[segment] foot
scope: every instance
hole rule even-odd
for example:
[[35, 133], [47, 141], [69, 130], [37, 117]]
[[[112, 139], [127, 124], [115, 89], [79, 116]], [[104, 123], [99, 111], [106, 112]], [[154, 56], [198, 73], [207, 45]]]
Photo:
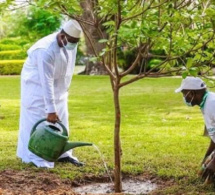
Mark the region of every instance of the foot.
[[73, 158], [68, 156], [69, 157], [66, 157], [58, 159], [58, 162], [72, 163], [74, 165], [78, 167], [84, 166], [84, 163], [83, 162], [79, 162], [79, 161]]

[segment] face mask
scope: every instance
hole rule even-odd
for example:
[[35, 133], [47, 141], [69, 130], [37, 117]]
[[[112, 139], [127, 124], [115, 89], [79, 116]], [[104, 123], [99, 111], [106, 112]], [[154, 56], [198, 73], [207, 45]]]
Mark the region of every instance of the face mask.
[[190, 91], [186, 94], [185, 98], [183, 95], [183, 100], [186, 105], [190, 107], [192, 107], [192, 102], [194, 98], [194, 95], [189, 103], [188, 101], [187, 103], [186, 99], [187, 95], [191, 92]]
[[66, 46], [62, 40], [62, 43], [63, 45], [66, 50], [73, 50], [77, 45], [77, 43], [72, 43], [68, 42], [67, 37], [66, 39], [66, 35], [65, 37], [67, 42]]
[[192, 107], [192, 104], [191, 103], [193, 99], [192, 98], [191, 102], [187, 102], [184, 96], [183, 99], [183, 100], [186, 105], [190, 107]]

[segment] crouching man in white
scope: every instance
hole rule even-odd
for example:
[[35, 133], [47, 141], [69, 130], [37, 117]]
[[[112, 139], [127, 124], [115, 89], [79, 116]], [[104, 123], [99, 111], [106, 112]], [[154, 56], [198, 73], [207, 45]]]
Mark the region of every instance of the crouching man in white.
[[[23, 162], [27, 163], [31, 162], [38, 167], [54, 168], [54, 162], [49, 162], [39, 157], [28, 150], [28, 144], [30, 137], [30, 135], [33, 125], [42, 118], [46, 118], [48, 122], [54, 123], [60, 120], [68, 130], [69, 129], [68, 120], [68, 104], [67, 106], [68, 91], [74, 70], [77, 50], [77, 45], [82, 30], [78, 22], [74, 20], [70, 20], [65, 24], [60, 32], [54, 33], [43, 38], [36, 42], [28, 51], [28, 57], [23, 67], [21, 75], [21, 101], [20, 122], [17, 155]], [[84, 164], [80, 162], [76, 158], [72, 156], [72, 150], [66, 152], [59, 157], [59, 162], [69, 162], [77, 166], [81, 166]]]
[[205, 83], [200, 78], [196, 77], [186, 77], [182, 82], [180, 87], [174, 91], [177, 93], [180, 92], [183, 94], [183, 99], [187, 106], [193, 106], [198, 105], [203, 115], [208, 134], [210, 138], [210, 143], [201, 164], [201, 168], [199, 172], [199, 174], [204, 180], [205, 178], [205, 183], [215, 182], [215, 93], [211, 92], [208, 91]]

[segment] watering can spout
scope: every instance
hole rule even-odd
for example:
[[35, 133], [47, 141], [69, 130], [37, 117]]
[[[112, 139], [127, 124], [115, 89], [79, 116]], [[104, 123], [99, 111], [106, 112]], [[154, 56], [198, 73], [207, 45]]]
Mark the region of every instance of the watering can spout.
[[77, 147], [88, 146], [92, 146], [93, 144], [92, 143], [80, 142], [67, 142], [63, 150], [63, 153], [69, 150]]

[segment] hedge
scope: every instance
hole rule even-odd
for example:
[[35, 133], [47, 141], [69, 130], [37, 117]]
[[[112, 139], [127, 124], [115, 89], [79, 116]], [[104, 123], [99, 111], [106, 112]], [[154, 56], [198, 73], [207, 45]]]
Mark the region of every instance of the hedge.
[[9, 38], [4, 38], [0, 40], [0, 44], [10, 45], [14, 45], [23, 46], [29, 43], [29, 40], [28, 39], [24, 39], [20, 37], [15, 37], [17, 38], [11, 37]]
[[21, 49], [21, 46], [12, 44], [1, 44], [0, 42], [0, 51], [16, 50], [17, 50]]
[[12, 60], [21, 59], [25, 59], [27, 57], [27, 53], [25, 51], [21, 50], [10, 50], [6, 51], [0, 51], [0, 60], [10, 60], [14, 59]]
[[19, 75], [21, 72], [23, 65], [25, 61], [26, 60], [0, 60], [0, 75]]

